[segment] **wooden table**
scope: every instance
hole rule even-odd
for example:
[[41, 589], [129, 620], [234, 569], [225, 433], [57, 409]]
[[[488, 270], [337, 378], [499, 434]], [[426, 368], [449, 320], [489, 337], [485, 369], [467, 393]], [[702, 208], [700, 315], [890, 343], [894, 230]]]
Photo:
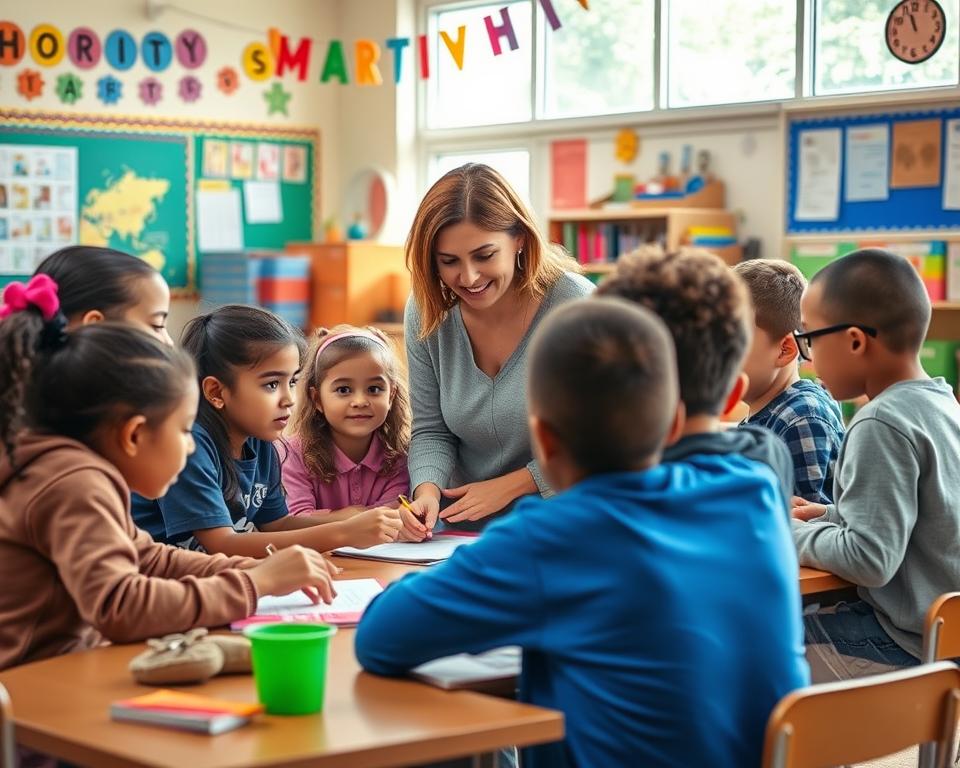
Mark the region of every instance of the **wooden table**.
[[[143, 725], [112, 722], [108, 713], [111, 702], [147, 692], [148, 688], [134, 684], [126, 667], [129, 660], [144, 649], [142, 645], [113, 646], [62, 656], [0, 672], [0, 680], [12, 697], [18, 743], [73, 763], [101, 768], [121, 766], [209, 768], [303, 766], [367, 768], [421, 764], [425, 762], [489, 753], [508, 745], [523, 746], [560, 740], [564, 734], [562, 713], [467, 691], [447, 692], [407, 680], [379, 678], [361, 671], [353, 653], [354, 630], [342, 628], [332, 641], [325, 708], [322, 715], [295, 717], [262, 716], [252, 725], [214, 737]], [[251, 675], [216, 678], [190, 690], [207, 695], [242, 701], [257, 700]], [[376, 577], [391, 581], [417, 568], [338, 558], [347, 578]]]
[[839, 589], [854, 588], [853, 584], [829, 572], [807, 567], [800, 567], [799, 579], [801, 595], [806, 596]]

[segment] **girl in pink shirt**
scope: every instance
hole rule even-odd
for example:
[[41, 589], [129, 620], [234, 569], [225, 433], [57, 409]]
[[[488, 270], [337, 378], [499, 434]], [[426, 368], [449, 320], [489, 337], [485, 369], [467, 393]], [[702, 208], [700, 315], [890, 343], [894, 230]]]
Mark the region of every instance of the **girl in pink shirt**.
[[299, 399], [293, 436], [287, 443], [282, 472], [289, 513], [322, 515], [332, 521], [366, 513], [369, 509], [388, 505], [396, 508], [398, 495], [409, 491], [406, 457], [410, 434], [410, 408], [398, 358], [386, 337], [377, 329], [340, 325], [331, 330], [319, 329], [308, 354], [302, 380], [305, 396]]

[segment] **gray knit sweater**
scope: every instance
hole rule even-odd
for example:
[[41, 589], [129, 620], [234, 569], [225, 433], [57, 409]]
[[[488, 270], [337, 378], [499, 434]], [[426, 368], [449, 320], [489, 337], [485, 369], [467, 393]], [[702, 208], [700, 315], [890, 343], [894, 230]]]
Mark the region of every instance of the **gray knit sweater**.
[[528, 432], [526, 399], [527, 349], [536, 326], [551, 309], [565, 302], [589, 295], [595, 287], [588, 279], [573, 273], [565, 273], [546, 294], [527, 332], [497, 375], [491, 379], [476, 366], [470, 342], [458, 305], [452, 308], [436, 332], [425, 340], [419, 340], [420, 314], [411, 296], [405, 309], [405, 341], [408, 357], [413, 426], [408, 465], [412, 490], [422, 483], [433, 483], [442, 489], [498, 477], [526, 466], [530, 471], [541, 493], [549, 490], [532, 455]]

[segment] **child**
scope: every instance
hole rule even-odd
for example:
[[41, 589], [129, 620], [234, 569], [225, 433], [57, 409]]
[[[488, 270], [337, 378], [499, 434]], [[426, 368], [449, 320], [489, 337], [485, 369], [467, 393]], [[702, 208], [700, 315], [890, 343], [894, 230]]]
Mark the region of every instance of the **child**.
[[576, 766], [743, 766], [759, 764], [767, 715], [781, 696], [808, 681], [801, 643], [800, 602], [787, 518], [772, 500], [780, 495], [772, 474], [756, 472], [755, 463], [738, 455], [699, 455], [682, 464], [659, 465], [663, 443], [682, 426], [682, 410], [678, 409], [675, 359], [666, 328], [651, 312], [621, 301], [589, 299], [554, 309], [539, 327], [529, 353], [528, 390], [531, 438], [538, 463], [557, 495], [549, 499], [528, 497], [507, 517], [492, 524], [475, 544], [461, 548], [444, 564], [393, 584], [368, 607], [356, 634], [356, 654], [363, 667], [377, 674], [400, 674], [428, 660], [460, 652], [475, 653], [512, 643], [523, 647], [520, 699], [565, 712], [566, 740], [526, 750], [523, 763], [528, 768]]
[[58, 284], [62, 311], [68, 320], [68, 328], [105, 320], [120, 320], [134, 324], [153, 334], [166, 344], [173, 344], [166, 327], [170, 306], [170, 290], [162, 276], [142, 259], [113, 249], [89, 246], [71, 246], [60, 249], [44, 259], [38, 267], [35, 274], [46, 274]]
[[804, 332], [796, 334], [801, 355], [813, 359], [818, 374], [835, 399], [848, 400], [865, 394], [869, 399], [850, 423], [838, 458], [834, 506], [800, 503], [794, 510], [794, 536], [802, 564], [825, 569], [857, 584], [860, 601], [806, 617], [808, 656], [816, 679], [845, 678], [919, 663], [924, 615], [934, 599], [960, 585], [960, 563], [952, 547], [960, 538], [960, 406], [944, 378], [929, 379], [917, 357], [930, 321], [930, 302], [920, 277], [907, 260], [882, 250], [864, 249], [833, 262], [815, 275], [800, 302]]
[[398, 361], [385, 336], [375, 328], [362, 329], [344, 325], [331, 330], [321, 329], [308, 352], [303, 384], [306, 396], [300, 400], [295, 421], [295, 436], [287, 444], [287, 456], [282, 469], [288, 507], [292, 514], [315, 513], [330, 521], [344, 519], [373, 506], [397, 506], [398, 495], [410, 492], [405, 458], [410, 436], [409, 404]]
[[0, 580], [0, 670], [94, 645], [105, 639], [127, 643], [202, 626], [220, 626], [253, 613], [258, 595], [284, 594], [301, 587], [316, 588], [328, 602], [333, 594], [328, 568], [322, 557], [305, 549], [290, 550], [263, 562], [187, 552], [157, 544], [133, 525], [129, 512], [130, 488], [150, 498], [164, 493], [193, 449], [190, 431], [198, 401], [192, 363], [187, 356], [128, 326], [106, 323], [65, 332], [66, 318], [60, 313], [54, 281], [45, 275], [6, 288], [0, 314]]
[[750, 414], [742, 423], [766, 427], [779, 436], [788, 447], [792, 456], [794, 475], [793, 494], [810, 502], [829, 503], [832, 497], [834, 467], [843, 435], [843, 425], [838, 405], [820, 385], [799, 376], [797, 345], [792, 333], [800, 327], [800, 298], [805, 286], [803, 275], [795, 266], [786, 261], [753, 259], [739, 264], [733, 269], [745, 282], [751, 294], [755, 316], [753, 343], [744, 365], [748, 383], [743, 399], [750, 407]]
[[135, 497], [133, 505], [134, 520], [157, 540], [189, 548], [232, 555], [262, 556], [268, 543], [281, 547], [298, 543], [321, 552], [347, 545], [362, 547], [395, 540], [402, 524], [396, 510], [381, 506], [322, 526], [323, 518], [289, 515], [280, 478], [280, 459], [272, 443], [281, 437], [294, 405], [294, 389], [301, 366], [304, 345], [302, 335], [282, 319], [262, 309], [239, 305], [226, 305], [188, 322], [181, 342], [197, 363], [201, 399], [193, 434], [197, 448], [176, 484], [157, 502]]
[[780, 481], [783, 496], [778, 505], [787, 513], [793, 485], [793, 469], [787, 447], [769, 431], [760, 427], [748, 426], [735, 430], [721, 430], [720, 417], [731, 411], [740, 400], [746, 384], [746, 377], [739, 373], [750, 342], [752, 327], [752, 311], [745, 285], [719, 258], [705, 251], [693, 249], [667, 254], [657, 246], [648, 246], [620, 258], [615, 272], [599, 286], [597, 296], [615, 296], [637, 302], [652, 310], [662, 318], [673, 336], [678, 363], [680, 398], [686, 413], [685, 426], [679, 440], [664, 451], [664, 461], [684, 461], [694, 454], [737, 453], [768, 467]]

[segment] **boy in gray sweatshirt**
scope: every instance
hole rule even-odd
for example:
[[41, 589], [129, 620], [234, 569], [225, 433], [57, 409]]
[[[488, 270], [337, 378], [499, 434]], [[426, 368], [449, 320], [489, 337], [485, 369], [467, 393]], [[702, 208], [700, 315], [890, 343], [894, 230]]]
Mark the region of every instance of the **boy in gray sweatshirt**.
[[814, 682], [855, 677], [919, 663], [924, 616], [931, 602], [942, 593], [960, 589], [960, 561], [954, 548], [960, 537], [960, 406], [945, 379], [926, 376], [918, 357], [930, 320], [931, 306], [922, 281], [908, 260], [878, 249], [863, 249], [831, 263], [813, 278], [801, 301], [803, 332], [795, 334], [802, 356], [813, 360], [818, 375], [837, 401], [866, 395], [869, 400], [850, 423], [839, 454], [834, 485], [834, 505], [824, 506], [794, 498], [793, 527], [800, 564], [828, 570], [858, 585], [859, 601], [822, 610], [805, 618], [807, 653]]

